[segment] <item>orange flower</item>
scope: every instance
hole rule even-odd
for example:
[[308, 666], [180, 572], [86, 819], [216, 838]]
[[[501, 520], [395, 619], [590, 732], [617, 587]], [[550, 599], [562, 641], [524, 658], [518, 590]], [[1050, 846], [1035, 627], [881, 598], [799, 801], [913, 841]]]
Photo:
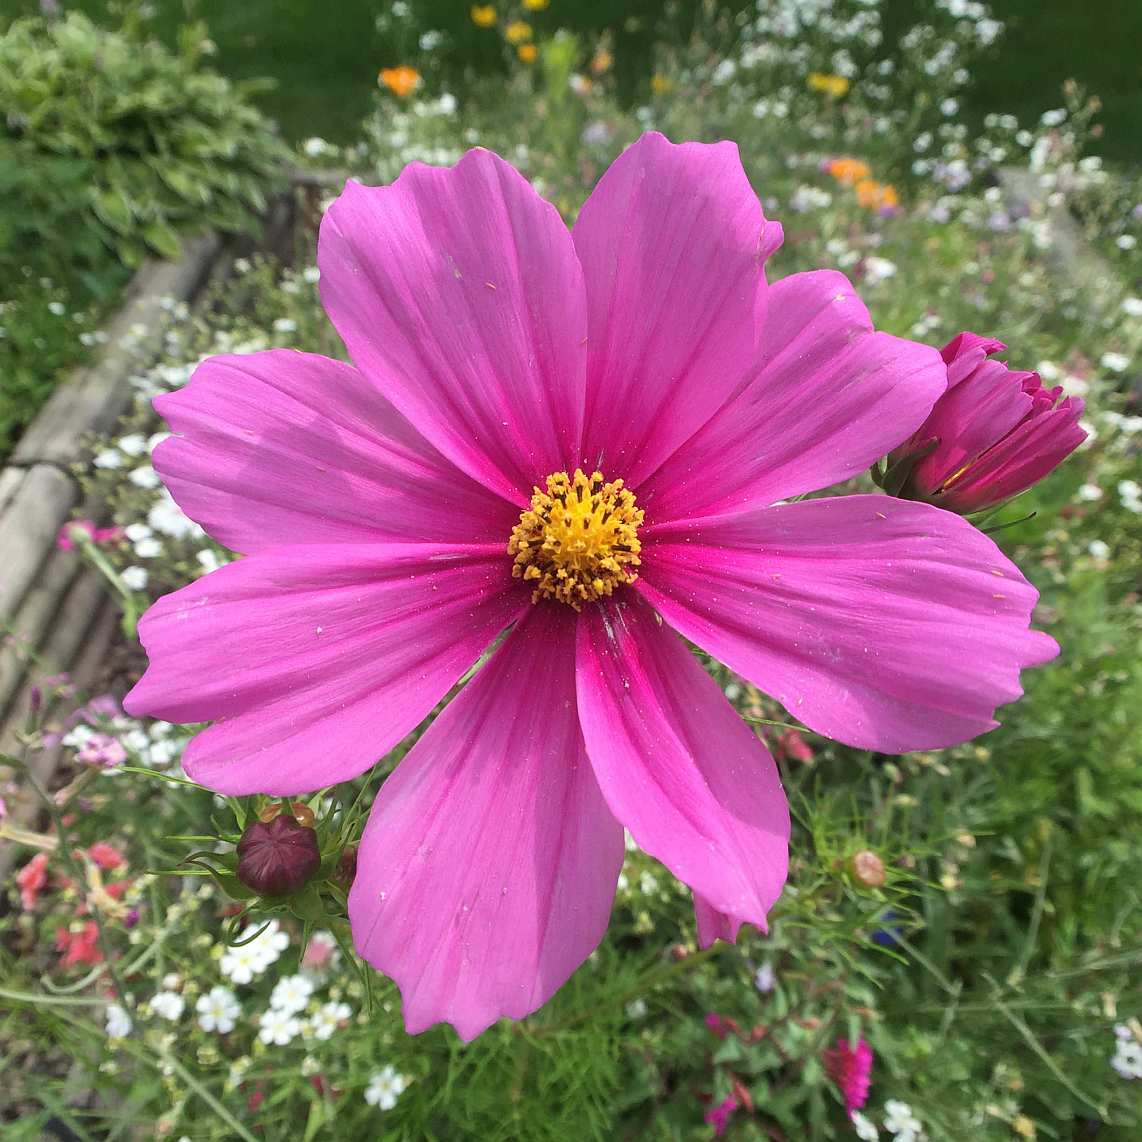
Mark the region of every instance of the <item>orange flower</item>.
[[651, 77], [650, 83], [650, 87], [653, 94], [658, 95], [666, 94], [673, 89], [673, 82], [667, 76], [657, 73]]
[[870, 178], [865, 178], [856, 182], [854, 187], [860, 206], [868, 208], [874, 208], [879, 204], [882, 187], [877, 181]]
[[613, 57], [610, 52], [605, 49], [599, 49], [595, 54], [591, 61], [591, 70], [597, 75], [601, 75], [610, 69], [613, 63]]
[[470, 17], [473, 23], [482, 28], [491, 28], [496, 22], [497, 15], [494, 5], [473, 5], [470, 10]]
[[520, 44], [531, 40], [532, 36], [532, 27], [525, 22], [521, 21], [514, 21], [504, 27], [504, 35], [506, 40], [513, 45]]
[[854, 158], [843, 157], [829, 161], [826, 165], [827, 172], [838, 181], [847, 185], [854, 185], [863, 180], [867, 180], [871, 172], [867, 164]]
[[394, 94], [400, 98], [404, 98], [411, 94], [420, 84], [420, 73], [414, 68], [407, 65], [403, 65], [393, 68], [385, 68], [380, 71], [378, 77], [378, 83], [387, 88]]
[[813, 72], [807, 76], [807, 85], [812, 90], [824, 93], [833, 98], [841, 98], [847, 93], [850, 87], [849, 79], [838, 75]]
[[535, 45], [531, 43], [527, 43], [520, 45], [517, 49], [517, 54], [520, 60], [527, 64], [531, 64], [537, 59], [538, 51]]
[[855, 188], [859, 204], [863, 207], [874, 210], [899, 206], [899, 198], [896, 190], [892, 185], [880, 183], [871, 179], [863, 179], [856, 183]]

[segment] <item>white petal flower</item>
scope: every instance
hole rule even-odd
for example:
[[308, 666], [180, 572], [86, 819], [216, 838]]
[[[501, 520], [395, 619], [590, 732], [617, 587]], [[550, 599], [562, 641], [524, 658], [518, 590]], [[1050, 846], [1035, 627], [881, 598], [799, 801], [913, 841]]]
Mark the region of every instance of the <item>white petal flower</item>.
[[129, 1014], [121, 1005], [113, 1003], [108, 1005], [106, 1012], [106, 1032], [109, 1038], [114, 1039], [124, 1038], [131, 1033], [134, 1024]]
[[390, 1110], [395, 1106], [400, 1096], [406, 1088], [409, 1080], [404, 1076], [396, 1072], [395, 1068], [390, 1065], [372, 1076], [369, 1084], [364, 1093], [365, 1101], [370, 1105], [376, 1106], [383, 1110]]
[[875, 1142], [879, 1136], [879, 1132], [874, 1123], [858, 1111], [852, 1111], [850, 1119], [858, 1138], [865, 1142]]
[[234, 993], [226, 987], [215, 986], [210, 992], [200, 997], [196, 1004], [199, 1026], [205, 1031], [215, 1031], [221, 1034], [226, 1034], [233, 1030], [241, 1013], [241, 1007]]
[[185, 1008], [185, 1001], [182, 996], [172, 991], [161, 991], [150, 1000], [150, 1007], [153, 1012], [163, 1018], [173, 1022], [180, 1018]]
[[139, 566], [131, 566], [124, 569], [120, 575], [122, 582], [131, 590], [140, 591], [146, 588], [149, 577], [148, 570]]
[[308, 1003], [313, 991], [313, 983], [304, 975], [295, 975], [281, 978], [274, 987], [270, 999], [270, 1007], [276, 1010], [294, 1014], [304, 1009]]
[[289, 1012], [270, 1009], [260, 1016], [260, 1026], [258, 1038], [262, 1043], [284, 1046], [289, 1044], [300, 1032], [300, 1024], [295, 1015]]

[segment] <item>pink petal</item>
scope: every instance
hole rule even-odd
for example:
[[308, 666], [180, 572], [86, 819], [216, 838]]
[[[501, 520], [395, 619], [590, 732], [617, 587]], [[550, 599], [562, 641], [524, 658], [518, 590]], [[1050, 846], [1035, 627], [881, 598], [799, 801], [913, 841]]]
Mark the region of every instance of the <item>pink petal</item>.
[[708, 948], [718, 939], [735, 944], [743, 921], [715, 910], [701, 895], [694, 893], [693, 900], [699, 948]]
[[994, 338], [979, 335], [969, 331], [964, 331], [957, 335], [939, 351], [948, 368], [948, 389], [953, 388], [971, 375], [974, 371], [989, 355], [1006, 350], [1006, 344]]
[[938, 439], [941, 443], [936, 450], [916, 463], [911, 478], [919, 487], [937, 489], [966, 464], [980, 455], [1014, 429], [1032, 410], [1035, 398], [1021, 386], [1020, 379], [1031, 374], [1013, 373], [1003, 362], [987, 360], [980, 364], [976, 371], [953, 388], [938, 404], [917, 435], [918, 440]]
[[760, 506], [835, 484], [863, 472], [918, 428], [946, 387], [946, 369], [936, 349], [874, 331], [868, 312], [844, 276], [831, 270], [796, 274], [771, 285], [760, 361], [747, 388], [672, 456], [639, 491], [639, 500], [655, 522]]
[[767, 912], [780, 893], [786, 877], [789, 828], [788, 809], [773, 760], [755, 733], [738, 717], [718, 687], [683, 644], [633, 593], [627, 592], [609, 602], [586, 609], [580, 615], [577, 652], [577, 689], [580, 720], [590, 760], [607, 803], [641, 848], [662, 862], [714, 911], [726, 914], [726, 924], [748, 920], [765, 931]]
[[482, 484], [521, 506], [548, 473], [575, 466], [580, 456], [585, 377], [586, 305], [581, 271], [569, 232], [558, 215], [509, 164], [488, 151], [474, 150], [451, 169], [410, 164], [390, 187], [365, 187], [351, 180], [326, 213], [321, 226], [318, 257], [323, 304], [358, 367], [437, 449]]
[[733, 143], [673, 145], [659, 134], [647, 134], [623, 153], [607, 171], [583, 207], [573, 231], [586, 282], [589, 324], [586, 452], [588, 462], [634, 486], [651, 473], [731, 396], [754, 362], [766, 291], [763, 261], [781, 242], [780, 226], [766, 220]]
[[1027, 629], [1037, 593], [991, 540], [959, 517], [927, 505], [871, 495], [805, 501], [724, 518], [674, 525], [644, 547], [639, 590], [674, 628], [778, 700], [808, 727], [853, 746], [892, 752], [950, 746], [995, 727], [994, 709], [1020, 696], [1019, 670], [1051, 659], [1059, 648], [1047, 635]]
[[278, 549], [235, 562], [156, 602], [140, 622], [140, 636], [150, 656], [150, 667], [123, 703], [128, 711], [182, 723], [215, 722], [188, 745], [183, 765], [194, 779], [222, 793], [287, 795], [314, 790], [361, 774], [413, 729], [527, 603], [527, 592], [510, 578], [510, 563], [500, 546], [447, 547], [429, 544], [356, 544]]
[[966, 513], [1009, 498], [1025, 490], [1048, 474], [1086, 438], [1086, 431], [1078, 425], [1084, 403], [1076, 398], [1069, 398], [1050, 412], [1028, 418], [971, 465], [966, 475], [940, 496], [941, 504], [951, 510]]
[[502, 540], [518, 518], [513, 507], [466, 476], [438, 453], [352, 366], [323, 357], [284, 350], [208, 358], [184, 389], [157, 397], [154, 404], [177, 435], [163, 442], [154, 454], [155, 467], [184, 511], [226, 547], [247, 553], [282, 545], [407, 539], [461, 542]]
[[606, 929], [624, 853], [622, 830], [604, 803], [583, 749], [574, 703], [574, 616], [569, 610], [550, 603], [532, 608], [500, 649], [433, 724], [382, 787], [364, 834], [348, 909], [358, 952], [401, 987], [407, 1031], [414, 1034], [439, 1021], [450, 1022], [464, 1041], [472, 1039], [501, 1016], [520, 1019], [544, 1004], [598, 944]]

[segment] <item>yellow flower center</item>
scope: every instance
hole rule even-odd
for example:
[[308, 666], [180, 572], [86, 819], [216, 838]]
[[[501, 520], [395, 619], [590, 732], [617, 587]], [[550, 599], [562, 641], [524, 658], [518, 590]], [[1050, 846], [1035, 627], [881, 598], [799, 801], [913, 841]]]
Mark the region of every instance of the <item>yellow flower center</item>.
[[529, 509], [522, 512], [508, 544], [508, 553], [514, 557], [513, 576], [534, 584], [532, 602], [550, 597], [579, 610], [582, 604], [610, 596], [616, 586], [635, 581], [641, 547], [637, 532], [645, 515], [621, 479], [609, 482], [597, 471], [589, 476], [577, 468], [572, 476], [560, 471], [547, 477], [546, 492], [535, 486]]

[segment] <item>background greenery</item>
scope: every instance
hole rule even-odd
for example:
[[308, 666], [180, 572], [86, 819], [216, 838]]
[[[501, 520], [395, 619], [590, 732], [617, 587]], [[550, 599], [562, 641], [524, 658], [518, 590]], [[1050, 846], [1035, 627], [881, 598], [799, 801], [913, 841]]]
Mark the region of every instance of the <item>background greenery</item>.
[[[355, 125], [365, 113], [378, 67], [404, 62], [407, 46], [376, 33], [374, 18], [391, 5], [384, 0], [154, 0], [154, 29], [167, 43], [174, 43], [180, 25], [191, 19], [204, 19], [218, 48], [217, 66], [236, 79], [272, 77], [276, 85], [260, 101], [292, 140], [317, 135], [341, 143], [353, 141]], [[970, 103], [978, 120], [988, 111], [1006, 110], [1028, 119], [1059, 105], [1061, 79], [1071, 77], [1098, 92], [1104, 103], [1105, 139], [1100, 149], [1109, 157], [1135, 162], [1142, 158], [1142, 85], [1139, 81], [1137, 45], [1142, 42], [1142, 5], [1133, 0], [1098, 0], [1097, 8], [1072, 0], [996, 0], [990, 7], [1010, 28], [1001, 57], [979, 70]], [[681, 39], [689, 30], [701, 0], [554, 0], [548, 11], [534, 15], [535, 24], [597, 34], [609, 29], [616, 38], [616, 66], [624, 98], [644, 98], [656, 39]], [[501, 65], [494, 40], [471, 25], [463, 0], [413, 0], [420, 27], [446, 29], [455, 40], [463, 59], [485, 69]], [[928, 0], [890, 0], [886, 7], [888, 37], [926, 14]], [[105, 20], [118, 0], [63, 0], [63, 8], [82, 10]], [[18, 14], [38, 10], [37, 0], [0, 0], [0, 24]], [[743, 0], [726, 0], [718, 6], [732, 11], [747, 7]]]
[[[629, 100], [614, 70], [592, 71], [594, 35], [543, 36], [535, 67], [514, 63], [493, 33], [486, 70], [468, 77], [423, 53], [424, 89], [403, 100], [373, 85], [344, 147], [303, 157], [381, 183], [416, 158], [447, 164], [477, 141], [513, 160], [571, 220], [608, 161], [648, 126], [678, 138], [732, 137], [787, 242], [771, 264], [774, 274], [838, 265], [851, 277], [881, 329], [939, 344], [965, 327], [1004, 338], [1011, 359], [1086, 397], [1091, 441], [1045, 482], [991, 523], [1009, 524], [996, 536], [1043, 593], [1035, 621], [1060, 641], [1061, 659], [1025, 675], [1026, 698], [1002, 711], [1003, 728], [956, 749], [894, 758], [840, 747], [805, 733], [808, 753], [789, 749], [782, 710], [710, 663], [719, 683], [777, 751], [795, 816], [790, 882], [772, 918], [772, 934], [697, 953], [688, 894], [641, 852], [629, 852], [610, 930], [599, 951], [545, 1009], [524, 1022], [500, 1024], [466, 1048], [446, 1028], [406, 1037], [392, 986], [352, 960], [337, 861], [398, 749], [369, 775], [311, 798], [326, 863], [318, 883], [285, 902], [256, 901], [187, 860], [196, 850], [224, 872], [233, 860], [233, 840], [262, 799], [220, 799], [181, 782], [177, 756], [190, 730], [125, 719], [111, 700], [93, 704], [35, 662], [54, 711], [29, 710], [28, 756], [77, 725], [114, 736], [137, 771], [108, 776], [69, 757], [56, 791], [61, 815], [18, 839], [21, 864], [45, 854], [50, 880], [29, 907], [10, 883], [0, 929], [0, 1096], [5, 1136], [23, 1142], [64, 1126], [79, 1137], [457, 1139], [710, 1139], [707, 1112], [733, 1095], [732, 1139], [853, 1138], [823, 1052], [841, 1036], [865, 1036], [876, 1051], [868, 1115], [883, 1124], [889, 1099], [908, 1102], [933, 1142], [1022, 1138], [1132, 1140], [1142, 1131], [1142, 1085], [1112, 1070], [1117, 1024], [1142, 1041], [1142, 959], [1136, 841], [1142, 819], [1142, 661], [1139, 657], [1139, 413], [1134, 389], [1141, 338], [1136, 180], [1101, 163], [1089, 100], [1072, 88], [1058, 123], [1020, 128], [991, 115], [983, 133], [938, 106], [951, 94], [959, 57], [931, 76], [923, 36], [886, 77], [865, 69], [840, 100], [808, 88], [805, 73], [828, 66], [838, 44], [814, 34], [761, 59], [727, 21], [702, 16], [694, 42], [656, 41], [657, 90]], [[171, 311], [163, 358], [133, 378], [138, 407], [79, 474], [128, 531], [97, 553], [110, 580], [139, 607], [230, 557], [173, 510], [150, 470], [151, 396], [180, 386], [203, 355], [284, 345], [333, 354], [341, 351], [316, 300], [312, 225], [338, 180], [303, 197], [297, 263], [241, 262], [198, 313]], [[315, 927], [345, 943], [340, 962], [315, 973], [314, 1002], [349, 1005], [333, 1037], [268, 1044], [260, 1038], [274, 983], [297, 970]], [[290, 943], [270, 970], [239, 984], [221, 970], [236, 928], [273, 916]], [[837, 155], [860, 157], [880, 195], [889, 181], [902, 206], [879, 211], [828, 172]], [[113, 962], [68, 965], [62, 950], [96, 908]], [[227, 980], [238, 996], [241, 1015], [225, 1034], [201, 1027], [196, 1002]], [[66, 857], [101, 841], [118, 847], [125, 861], [96, 885]], [[1050, 218], [1080, 228], [1099, 258], [1059, 268]], [[412, 1081], [390, 1111], [366, 1102], [371, 1076], [390, 1065]], [[997, 58], [943, 23], [932, 35], [953, 35], [964, 64], [983, 77]], [[131, 1009], [132, 1033], [109, 1035], [110, 990]], [[998, 186], [999, 165], [1026, 174], [1034, 193], [1022, 196]], [[871, 851], [885, 865], [882, 885], [858, 874], [855, 855]], [[32, 800], [16, 759], [4, 796], [14, 804]], [[172, 1021], [155, 1002], [161, 992], [180, 996], [186, 1008]], [[118, 885], [130, 923], [95, 890]], [[128, 639], [116, 653], [137, 672], [139, 654]], [[31, 279], [38, 305], [56, 295]], [[554, 0], [543, 27], [564, 22]]]

